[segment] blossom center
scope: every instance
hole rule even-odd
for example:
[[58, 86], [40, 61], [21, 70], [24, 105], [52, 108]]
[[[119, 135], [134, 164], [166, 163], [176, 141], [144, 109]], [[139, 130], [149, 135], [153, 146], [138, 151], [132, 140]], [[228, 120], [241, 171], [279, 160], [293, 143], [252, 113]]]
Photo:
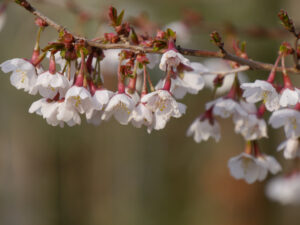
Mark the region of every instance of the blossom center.
[[127, 106], [126, 107], [126, 103], [125, 105], [124, 103], [120, 101], [115, 107], [115, 108], [120, 109], [125, 112], [129, 115], [131, 112]]
[[21, 74], [21, 83], [24, 83], [26, 78], [27, 78], [27, 73], [24, 71], [17, 69], [16, 72]]
[[75, 101], [75, 106], [78, 107], [79, 107], [80, 103], [81, 105], [81, 100], [80, 96], [72, 96], [72, 97]]
[[265, 105], [268, 99], [269, 93], [268, 91], [263, 91], [262, 94], [263, 102]]
[[162, 112], [163, 111], [166, 109], [166, 100], [160, 98], [157, 102], [157, 104], [156, 104], [158, 109]]
[[298, 129], [297, 128], [297, 122], [296, 118], [290, 118], [290, 123], [291, 123], [294, 130]]

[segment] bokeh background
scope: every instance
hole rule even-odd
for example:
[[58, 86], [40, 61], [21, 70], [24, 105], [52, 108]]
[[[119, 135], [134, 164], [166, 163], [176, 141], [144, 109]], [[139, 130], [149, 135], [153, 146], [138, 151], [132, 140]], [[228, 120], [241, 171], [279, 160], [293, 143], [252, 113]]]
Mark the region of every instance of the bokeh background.
[[[264, 190], [265, 182], [248, 185], [243, 181], [237, 181], [229, 175], [227, 164], [229, 158], [238, 154], [244, 149], [243, 137], [234, 134], [232, 120], [222, 120], [222, 138], [218, 144], [213, 141], [197, 144], [192, 139], [185, 136], [186, 130], [196, 116], [203, 112], [204, 104], [211, 96], [210, 90], [205, 90], [195, 96], [187, 95], [183, 101], [188, 107], [187, 114], [179, 119], [172, 119], [163, 131], [155, 131], [149, 135], [144, 128], [136, 129], [130, 125], [123, 126], [112, 120], [95, 127], [84, 122], [81, 126], [60, 128], [49, 126], [41, 117], [27, 113], [29, 107], [39, 96], [30, 96], [10, 85], [9, 76], [0, 72], [0, 216], [0, 225], [196, 225], [200, 224], [211, 225], [279, 225], [283, 224], [296, 225], [300, 220], [299, 207], [285, 206], [270, 201], [265, 197]], [[194, 26], [191, 41], [185, 47], [215, 50], [209, 40], [209, 32], [215, 29], [220, 29], [225, 40], [233, 39], [232, 29], [224, 29], [233, 26], [239, 30], [251, 27], [264, 27], [281, 29], [276, 13], [282, 8], [286, 9], [296, 24], [300, 25], [300, 6], [298, 0], [162, 0], [128, 0], [124, 1], [78, 0], [77, 4], [95, 12], [103, 12], [108, 6], [113, 5], [119, 9], [125, 9], [127, 16], [135, 16], [142, 12], [146, 12], [151, 20], [162, 25], [182, 19], [182, 9], [190, 8], [200, 13], [209, 26]], [[34, 17], [13, 3], [7, 8], [7, 21], [0, 35], [0, 62], [17, 57], [30, 57], [33, 48], [36, 32], [36, 27], [33, 22]], [[275, 59], [278, 46], [282, 40], [292, 40], [290, 35], [266, 37], [257, 37], [238, 32], [238, 39], [247, 41], [248, 55], [255, 59], [272, 63]], [[92, 38], [100, 30], [97, 22], [88, 22], [81, 26], [77, 17], [66, 9], [54, 5], [30, 1], [48, 16], [71, 29]], [[282, 154], [276, 152], [276, 147], [284, 138], [281, 131], [273, 131], [269, 129], [269, 139], [259, 141], [263, 151], [273, 155], [284, 165], [284, 170], [288, 170], [292, 164], [283, 160]], [[42, 36], [43, 45], [57, 37], [56, 31], [49, 27]], [[262, 72], [251, 72], [251, 78], [268, 76]], [[161, 74], [157, 69], [151, 73], [157, 80]], [[112, 85], [115, 78], [107, 77]], [[202, 58], [190, 58], [202, 62]]]

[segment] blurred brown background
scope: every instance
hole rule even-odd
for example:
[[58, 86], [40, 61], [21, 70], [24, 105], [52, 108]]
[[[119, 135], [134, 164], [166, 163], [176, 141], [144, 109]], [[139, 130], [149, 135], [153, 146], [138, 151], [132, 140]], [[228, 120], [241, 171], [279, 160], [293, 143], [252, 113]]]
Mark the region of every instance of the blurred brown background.
[[[264, 182], [248, 185], [243, 181], [237, 181], [228, 174], [227, 160], [243, 151], [243, 139], [234, 133], [231, 119], [222, 121], [222, 140], [217, 144], [210, 140], [206, 143], [196, 144], [192, 138], [185, 137], [185, 132], [192, 121], [203, 111], [204, 103], [209, 99], [210, 91], [206, 89], [196, 96], [187, 95], [183, 101], [188, 107], [187, 114], [179, 119], [172, 119], [163, 131], [155, 131], [149, 136], [145, 129], [135, 129], [131, 125], [123, 126], [112, 120], [95, 127], [84, 122], [81, 126], [70, 128], [50, 127], [41, 117], [27, 113], [29, 106], [39, 96], [30, 96], [10, 85], [9, 76], [0, 72], [0, 106], [0, 225], [171, 225], [263, 225], [300, 224], [299, 207], [284, 207], [267, 199], [264, 194]], [[282, 8], [287, 9], [294, 22], [300, 26], [299, 1], [295, 0], [162, 0], [128, 0], [124, 1], [78, 0], [79, 4], [94, 11], [112, 5], [119, 9], [125, 9], [127, 16], [146, 11], [151, 19], [161, 24], [165, 24], [182, 18], [182, 8], [190, 8], [201, 13], [207, 22], [221, 25], [231, 23], [241, 29], [251, 26], [258, 26], [280, 28], [276, 13]], [[0, 62], [11, 58], [22, 57], [30, 57], [34, 43], [36, 28], [33, 22], [34, 17], [15, 4], [9, 4], [7, 12], [7, 22], [0, 34]], [[50, 17], [71, 29], [85, 34], [91, 38], [99, 28], [96, 22], [87, 22], [83, 28], [77, 25], [78, 19], [66, 9], [31, 1], [39, 9]], [[239, 38], [247, 41], [249, 57], [268, 62], [273, 62], [281, 39], [257, 38], [241, 34]], [[266, 140], [261, 141], [262, 150], [275, 155], [287, 169], [291, 164], [283, 162], [281, 154], [275, 151], [277, 144], [283, 139], [282, 132], [275, 132], [269, 129], [269, 135], [272, 141]], [[202, 30], [196, 27], [191, 42], [185, 47], [193, 47], [205, 49], [215, 49], [209, 41], [209, 29]], [[43, 44], [56, 38], [56, 32], [49, 27], [42, 36]], [[266, 73], [252, 71], [252, 75], [262, 76]], [[159, 76], [159, 72], [155, 69], [152, 76]], [[290, 41], [290, 35], [281, 38]], [[191, 60], [198, 61], [203, 59], [191, 58]], [[212, 32], [216, 27], [211, 27]]]

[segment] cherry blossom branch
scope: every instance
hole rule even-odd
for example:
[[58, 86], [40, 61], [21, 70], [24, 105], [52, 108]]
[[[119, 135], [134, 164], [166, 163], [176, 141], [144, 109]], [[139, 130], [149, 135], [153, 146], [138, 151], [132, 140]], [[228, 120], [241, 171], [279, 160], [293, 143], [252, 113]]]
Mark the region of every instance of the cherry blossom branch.
[[249, 70], [250, 68], [249, 66], [245, 65], [239, 67], [238, 68], [226, 71], [214, 71], [204, 72], [203, 74], [207, 75], [208, 74], [216, 75], [216, 74], [221, 76], [224, 77], [224, 76], [240, 72]]
[[[165, 50], [163, 49], [157, 51], [152, 48], [135, 45], [128, 43], [106, 44], [99, 42], [86, 39], [87, 38], [77, 36], [73, 34], [64, 27], [58, 24], [37, 10], [26, 0], [12, 0], [34, 15], [44, 20], [47, 24], [55, 29], [59, 32], [63, 31], [72, 35], [76, 41], [84, 41], [90, 46], [103, 49], [103, 50], [112, 49], [126, 49], [138, 52], [152, 53], [159, 54], [163, 54]], [[202, 57], [209, 57], [222, 58], [228, 60], [233, 61], [241, 65], [249, 66], [250, 69], [254, 70], [258, 70], [271, 71], [273, 67], [273, 64], [265, 63], [261, 62], [250, 59], [246, 59], [232, 54], [225, 51], [217, 52], [213, 51], [199, 50], [192, 49], [182, 48], [178, 45], [178, 50], [181, 54], [189, 56]], [[295, 67], [286, 67], [286, 71], [290, 73], [300, 73], [300, 70]], [[284, 68], [278, 67], [276, 71], [282, 72]]]

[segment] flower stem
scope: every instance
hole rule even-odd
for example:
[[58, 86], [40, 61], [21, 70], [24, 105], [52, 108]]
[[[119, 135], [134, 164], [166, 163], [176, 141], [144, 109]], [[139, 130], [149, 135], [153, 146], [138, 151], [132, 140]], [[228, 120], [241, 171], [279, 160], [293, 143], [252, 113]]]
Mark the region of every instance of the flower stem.
[[274, 82], [275, 77], [276, 73], [276, 69], [278, 66], [279, 62], [282, 57], [282, 54], [279, 54], [271, 71], [267, 80], [267, 82], [272, 83]]
[[125, 93], [125, 90], [124, 77], [122, 73], [121, 65], [123, 60], [121, 59], [119, 60], [118, 71], [118, 93], [120, 94]]

